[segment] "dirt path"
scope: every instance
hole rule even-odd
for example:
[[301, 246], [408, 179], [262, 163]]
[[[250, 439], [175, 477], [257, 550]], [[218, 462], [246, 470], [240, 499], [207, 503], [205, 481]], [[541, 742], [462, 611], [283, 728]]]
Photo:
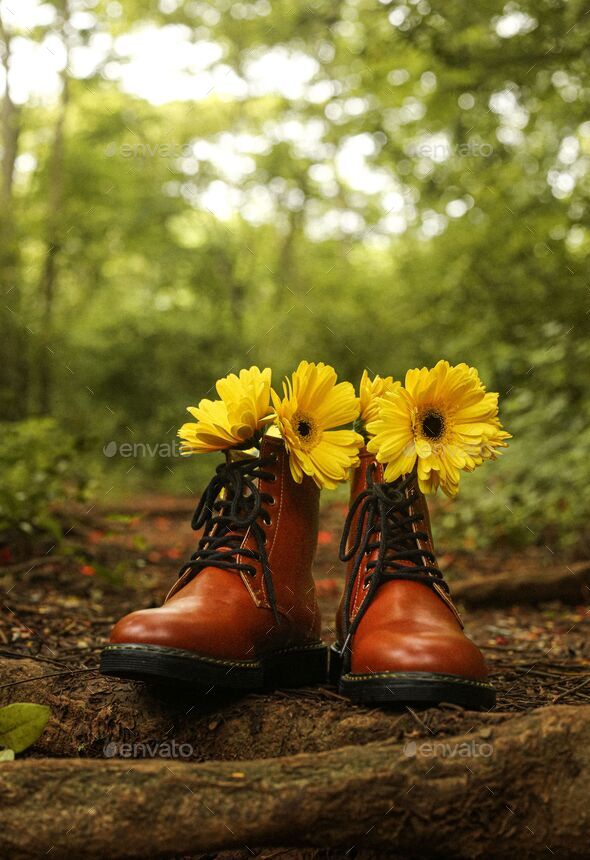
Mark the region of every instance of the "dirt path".
[[[51, 660], [74, 667], [92, 667], [114, 621], [132, 609], [158, 605], [175, 577], [179, 565], [192, 553], [197, 539], [190, 527], [191, 503], [174, 497], [141, 497], [114, 509], [70, 510], [65, 517], [67, 540], [59, 550], [48, 545], [36, 551], [34, 558], [0, 566], [3, 614], [0, 618], [0, 649], [5, 656], [28, 656], [51, 665]], [[557, 701], [564, 703], [590, 702], [590, 689], [574, 690], [579, 671], [587, 671], [590, 654], [590, 613], [588, 605], [564, 606], [555, 601], [540, 608], [521, 607], [478, 609], [464, 613], [467, 629], [484, 650], [499, 691], [498, 710], [527, 710]], [[315, 567], [315, 574], [323, 616], [324, 639], [334, 641], [334, 618], [343, 583], [343, 569], [337, 558], [340, 526], [345, 509], [338, 503], [323, 509]], [[513, 569], [515, 576], [526, 567], [537, 567], [540, 558], [530, 554], [521, 556], [441, 555], [441, 563], [450, 582], [482, 570]]]

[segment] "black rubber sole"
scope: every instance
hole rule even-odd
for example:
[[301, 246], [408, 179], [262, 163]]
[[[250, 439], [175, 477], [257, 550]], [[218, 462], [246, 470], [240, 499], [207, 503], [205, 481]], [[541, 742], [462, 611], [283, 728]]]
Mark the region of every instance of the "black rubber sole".
[[492, 685], [486, 682], [468, 679], [460, 676], [426, 672], [388, 672], [360, 675], [351, 673], [341, 674], [341, 665], [342, 659], [339, 651], [332, 647], [330, 651], [330, 679], [337, 687], [339, 693], [346, 696], [356, 703], [381, 703], [434, 705], [442, 703], [450, 703], [474, 710], [490, 710], [496, 705], [496, 692]]
[[328, 648], [321, 644], [284, 649], [250, 661], [235, 661], [205, 657], [190, 651], [145, 644], [128, 644], [122, 643], [109, 645], [102, 651], [100, 662], [100, 672], [105, 675], [151, 683], [162, 683], [208, 689], [212, 687], [245, 692], [262, 690], [267, 688], [308, 686], [327, 682]]

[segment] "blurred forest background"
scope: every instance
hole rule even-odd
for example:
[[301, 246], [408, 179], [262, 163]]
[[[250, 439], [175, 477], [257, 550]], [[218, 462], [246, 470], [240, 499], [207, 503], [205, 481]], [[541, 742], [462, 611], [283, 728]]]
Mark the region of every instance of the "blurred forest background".
[[494, 3], [418, 2], [231, 0], [108, 0], [0, 0], [1, 141], [0, 236], [1, 340], [0, 530], [56, 529], [50, 503], [82, 492], [91, 506], [119, 493], [197, 492], [213, 463], [179, 458], [175, 435], [186, 407], [206, 395], [217, 377], [251, 364], [272, 365], [276, 382], [302, 358], [332, 362], [342, 377], [356, 381], [364, 368], [401, 377], [408, 367], [434, 364], [440, 357], [476, 365], [489, 389], [501, 392], [501, 417], [515, 439], [501, 460], [464, 479], [456, 502], [440, 501], [436, 532], [449, 544], [538, 544], [580, 555], [588, 550], [590, 417], [588, 252], [590, 247], [590, 16], [580, 0]]

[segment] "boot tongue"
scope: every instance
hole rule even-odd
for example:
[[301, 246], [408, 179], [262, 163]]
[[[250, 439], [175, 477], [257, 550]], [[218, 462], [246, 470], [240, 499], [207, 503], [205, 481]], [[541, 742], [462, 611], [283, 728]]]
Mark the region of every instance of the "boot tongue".
[[[209, 511], [209, 518], [203, 517], [199, 524], [202, 528], [199, 547], [204, 539], [208, 540], [208, 546], [201, 548], [190, 560], [196, 562], [199, 555], [203, 561], [202, 567], [208, 566], [207, 554], [211, 556], [210, 565], [220, 564], [220, 556], [239, 553], [239, 549], [243, 546], [253, 522], [260, 518], [252, 516], [257, 500], [261, 479], [257, 476], [250, 474], [251, 488], [244, 481], [244, 477], [235, 481], [228, 474], [214, 496], [209, 496], [203, 509], [206, 492], [202, 497], [198, 508], [199, 516], [203, 516], [203, 510]], [[258, 456], [252, 456], [252, 452], [230, 451], [226, 454], [227, 467], [248, 460], [252, 462], [252, 471], [258, 467]], [[166, 600], [192, 580], [198, 571], [190, 568], [190, 563], [170, 591]], [[211, 525], [209, 521], [212, 517], [221, 519]], [[230, 510], [235, 507], [235, 516]], [[193, 528], [195, 528], [195, 517], [193, 517]]]
[[[401, 491], [407, 500], [412, 494], [415, 500], [402, 511], [396, 510], [391, 511], [386, 529], [387, 536], [391, 539], [396, 526], [398, 531], [397, 540], [390, 541], [392, 545], [387, 548], [385, 558], [392, 561], [397, 568], [414, 568], [427, 565], [423, 557], [411, 559], [400, 559], [395, 556], [400, 552], [425, 548], [424, 542], [415, 536], [416, 531], [429, 533], [429, 526], [426, 520], [414, 524], [407, 521], [409, 514], [416, 513], [416, 504], [421, 498], [421, 492], [418, 486], [416, 472], [411, 475], [403, 475], [393, 483], [393, 490]], [[380, 473], [381, 481], [383, 481], [383, 467], [380, 467]], [[379, 536], [383, 540], [383, 532]], [[408, 481], [411, 476], [412, 480]]]
[[[262, 440], [260, 453], [254, 448], [247, 451], [235, 450], [228, 451], [226, 456], [228, 463], [250, 459], [258, 459], [269, 463], [269, 471], [275, 471], [275, 469], [270, 468], [270, 462], [273, 458], [277, 464], [276, 472], [280, 470], [279, 459], [285, 452], [284, 444], [282, 438], [265, 435]], [[250, 511], [253, 500], [251, 490], [246, 487], [242, 495], [238, 508], [238, 516], [246, 518]], [[245, 537], [247, 533], [247, 527], [233, 527], [229, 524], [225, 532], [227, 536], [238, 536]], [[263, 478], [258, 478], [256, 482], [259, 491], [263, 482]], [[229, 499], [226, 488], [223, 497]]]
[[[375, 456], [364, 447], [359, 453], [360, 463], [353, 473], [351, 481], [351, 503], [357, 497], [360, 492], [368, 488], [368, 471], [372, 468], [373, 481], [378, 484], [384, 484], [384, 465], [378, 462]], [[408, 526], [403, 527], [404, 514], [394, 510], [391, 514], [391, 520], [406, 531]], [[395, 565], [401, 567], [416, 567], [415, 563], [410, 560], [396, 560]], [[393, 559], [396, 551], [392, 547], [386, 551], [386, 558]], [[400, 487], [408, 475], [399, 478], [394, 484], [394, 488]], [[371, 554], [371, 560], [376, 560], [379, 551], [375, 549]], [[380, 540], [382, 539], [382, 532], [380, 531], [374, 535]], [[358, 520], [354, 519], [351, 531], [353, 532]], [[391, 532], [391, 526], [386, 529]]]
[[[237, 503], [237, 519], [247, 519], [252, 507], [254, 500], [252, 492], [249, 487], [243, 487], [241, 495]], [[225, 527], [224, 532], [227, 537], [234, 537], [239, 536], [244, 537], [247, 532], [248, 526], [241, 526], [236, 519], [233, 523], [228, 523]], [[232, 463], [257, 457], [257, 451], [250, 452], [240, 451], [234, 451], [227, 452], [227, 462]], [[219, 498], [232, 502], [231, 493], [226, 486], [221, 492]], [[228, 546], [221, 546], [219, 550], [228, 549]], [[257, 485], [261, 482], [257, 478]], [[214, 531], [213, 533], [222, 533]]]

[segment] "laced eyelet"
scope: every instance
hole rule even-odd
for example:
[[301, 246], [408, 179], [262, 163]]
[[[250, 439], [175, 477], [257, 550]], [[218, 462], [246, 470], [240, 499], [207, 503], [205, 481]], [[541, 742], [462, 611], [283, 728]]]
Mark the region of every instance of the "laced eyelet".
[[[263, 582], [271, 609], [276, 623], [280, 623], [270, 565], [264, 545], [268, 541], [262, 524], [262, 518], [271, 524], [271, 514], [265, 508], [266, 498], [273, 498], [265, 489], [266, 476], [270, 475], [273, 480], [278, 480], [272, 470], [265, 471], [266, 464], [257, 458], [221, 463], [202, 494], [191, 521], [193, 529], [202, 532], [197, 551], [192, 555], [190, 562], [184, 564], [180, 571], [184, 582], [197, 575], [204, 569], [211, 566], [237, 573], [244, 578]], [[243, 538], [252, 531], [256, 546], [250, 541], [245, 549]]]
[[275, 498], [274, 497], [270, 497], [266, 504], [271, 507], [275, 506], [277, 503]]

